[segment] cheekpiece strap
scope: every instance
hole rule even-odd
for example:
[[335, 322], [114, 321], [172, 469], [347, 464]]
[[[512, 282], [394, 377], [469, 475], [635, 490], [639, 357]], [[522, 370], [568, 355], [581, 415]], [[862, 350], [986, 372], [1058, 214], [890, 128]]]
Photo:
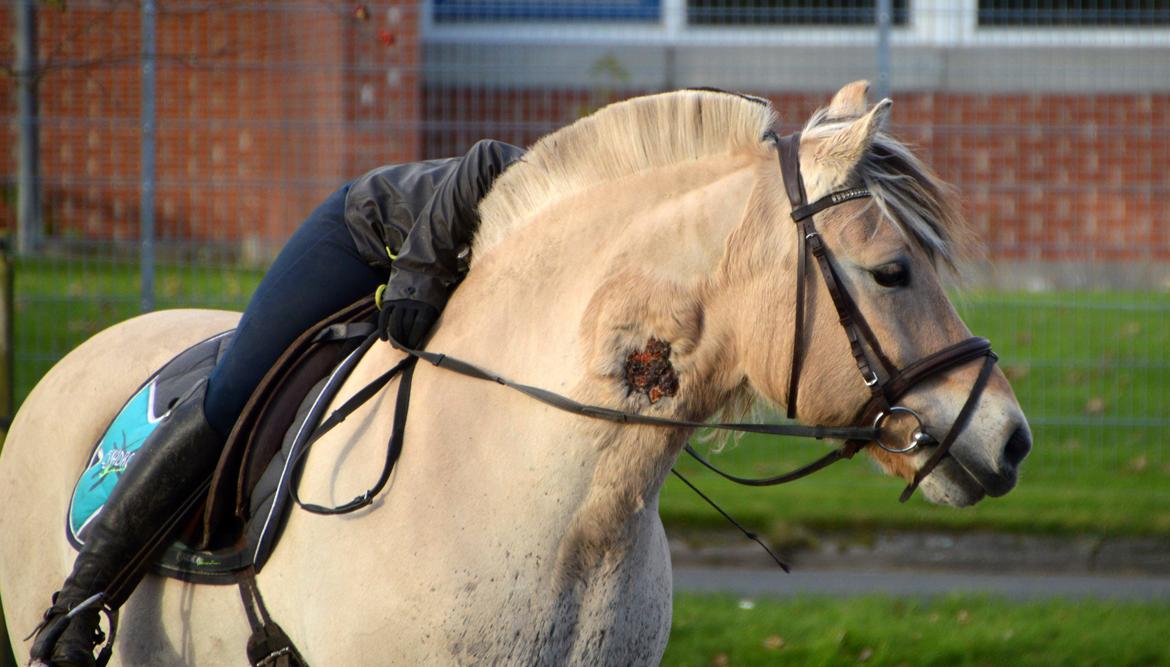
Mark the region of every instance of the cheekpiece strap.
[[801, 132], [797, 132], [781, 137], [776, 137], [774, 140], [778, 148], [782, 177], [790, 204], [794, 209], [803, 208], [807, 198], [802, 177], [800, 173], [799, 156], [799, 151]]

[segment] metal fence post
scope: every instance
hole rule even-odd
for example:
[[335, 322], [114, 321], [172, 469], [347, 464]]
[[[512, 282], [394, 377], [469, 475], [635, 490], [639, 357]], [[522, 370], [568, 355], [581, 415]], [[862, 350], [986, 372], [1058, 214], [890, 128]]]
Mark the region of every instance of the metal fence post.
[[[13, 273], [9, 244], [0, 238], [0, 431], [0, 451], [12, 420], [14, 406], [13, 343], [13, 314], [14, 310]], [[0, 600], [0, 667], [16, 667], [17, 663], [11, 647], [11, 640], [7, 633], [2, 600]]]
[[155, 306], [154, 282], [155, 274], [155, 247], [154, 243], [155, 229], [154, 209], [155, 201], [155, 158], [156, 114], [155, 102], [156, 84], [156, 24], [157, 8], [154, 0], [144, 0], [141, 7], [142, 71], [141, 163], [140, 228], [140, 307], [143, 312], [152, 311]]
[[893, 20], [892, 0], [877, 0], [876, 7], [877, 41], [876, 63], [877, 67], [877, 80], [876, 93], [879, 100], [889, 97], [891, 84], [890, 73], [891, 66], [890, 59], [890, 33]]
[[38, 244], [40, 233], [39, 160], [39, 129], [37, 87], [38, 68], [37, 61], [37, 49], [36, 0], [22, 0], [16, 4], [15, 10], [15, 65], [18, 93], [17, 107], [19, 117], [17, 195], [17, 220], [16, 249], [18, 254], [25, 255], [34, 251]]
[[13, 416], [15, 404], [13, 349], [14, 335], [14, 269], [8, 242], [0, 238], [0, 429], [6, 434]]

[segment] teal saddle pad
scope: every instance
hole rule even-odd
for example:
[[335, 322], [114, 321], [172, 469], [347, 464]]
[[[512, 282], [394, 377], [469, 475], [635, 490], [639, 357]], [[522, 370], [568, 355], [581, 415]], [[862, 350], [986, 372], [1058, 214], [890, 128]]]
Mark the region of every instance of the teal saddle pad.
[[[233, 329], [196, 344], [178, 355], [155, 372], [126, 402], [94, 446], [84, 470], [74, 488], [67, 515], [67, 537], [74, 547], [80, 549], [86, 541], [86, 529], [99, 514], [128, 464], [144, 445], [148, 437], [172, 407], [207, 378], [217, 362], [227, 350], [232, 340]], [[231, 573], [249, 564], [237, 548], [220, 553], [195, 550], [177, 540], [167, 550], [156, 565], [157, 572], [189, 579], [199, 579], [201, 573], [212, 576]]]

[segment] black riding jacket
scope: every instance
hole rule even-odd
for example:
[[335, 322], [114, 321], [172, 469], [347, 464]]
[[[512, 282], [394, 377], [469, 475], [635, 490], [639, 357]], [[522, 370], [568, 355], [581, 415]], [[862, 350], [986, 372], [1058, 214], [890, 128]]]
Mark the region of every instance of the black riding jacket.
[[345, 201], [345, 222], [360, 254], [371, 266], [388, 269], [391, 275], [382, 300], [410, 299], [425, 302], [442, 311], [452, 289], [466, 273], [466, 251], [479, 225], [478, 204], [499, 174], [524, 153], [523, 149], [499, 141], [483, 140], [475, 144], [464, 156], [380, 167], [351, 182]]

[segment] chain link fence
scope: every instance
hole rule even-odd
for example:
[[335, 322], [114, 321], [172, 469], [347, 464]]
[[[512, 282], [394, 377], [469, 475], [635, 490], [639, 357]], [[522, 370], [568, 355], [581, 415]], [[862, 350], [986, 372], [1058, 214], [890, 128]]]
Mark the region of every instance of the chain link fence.
[[15, 264], [15, 395], [21, 398], [52, 363], [85, 337], [144, 308], [183, 306], [242, 308], [264, 267], [301, 219], [339, 183], [379, 164], [457, 154], [483, 136], [523, 145], [617, 98], [686, 86], [715, 86], [769, 97], [780, 112], [784, 129], [795, 129], [843, 83], [866, 77], [895, 99], [894, 128], [962, 192], [968, 215], [987, 242], [987, 262], [974, 268], [960, 307], [974, 330], [992, 337], [1038, 435], [1034, 465], [1065, 475], [1100, 467], [1146, 474], [1170, 475], [1170, 86], [1170, 3], [1160, 1], [890, 0], [436, 0], [418, 3], [303, 0], [239, 3], [222, 0], [16, 0], [0, 9], [13, 34], [4, 57], [3, 205], [0, 218]]

